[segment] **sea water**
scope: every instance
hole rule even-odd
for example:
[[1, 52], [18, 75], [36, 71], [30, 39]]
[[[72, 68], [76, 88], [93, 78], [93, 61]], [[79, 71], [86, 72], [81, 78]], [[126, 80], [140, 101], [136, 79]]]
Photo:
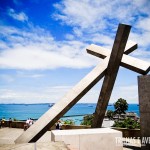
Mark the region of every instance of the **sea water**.
[[[38, 119], [40, 117], [47, 111], [51, 108], [49, 104], [45, 103], [47, 104], [0, 104], [0, 119], [4, 117], [7, 121], [10, 118], [20, 120], [25, 120], [28, 118]], [[83, 116], [87, 114], [93, 114], [95, 110], [96, 106], [96, 103], [86, 103], [88, 104], [82, 103], [78, 103], [70, 109], [64, 116], [62, 119], [63, 120], [71, 119], [74, 120], [75, 124], [79, 125], [82, 121], [83, 120]], [[131, 112], [135, 112], [139, 117], [139, 106], [136, 104], [129, 104], [128, 111]], [[114, 106], [113, 105], [109, 105], [107, 108], [107, 110], [114, 110]]]

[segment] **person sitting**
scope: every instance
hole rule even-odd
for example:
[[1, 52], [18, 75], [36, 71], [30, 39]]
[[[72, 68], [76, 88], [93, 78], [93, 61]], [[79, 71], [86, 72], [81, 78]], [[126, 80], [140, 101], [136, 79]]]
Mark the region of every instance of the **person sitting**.
[[30, 117], [29, 124], [29, 128], [33, 123], [33, 121]]

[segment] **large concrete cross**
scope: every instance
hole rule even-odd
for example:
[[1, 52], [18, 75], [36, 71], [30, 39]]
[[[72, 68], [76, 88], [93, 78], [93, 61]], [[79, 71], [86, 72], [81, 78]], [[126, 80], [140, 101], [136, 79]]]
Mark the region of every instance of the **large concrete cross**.
[[[76, 85], [58, 102], [52, 107], [42, 116], [28, 129], [14, 142], [18, 143], [22, 143], [35, 142], [52, 126], [53, 126], [56, 121], [60, 118], [72, 107], [92, 88], [105, 74], [107, 67], [109, 59], [109, 55], [103, 62], [99, 64], [88, 74]], [[137, 65], [137, 64], [134, 60], [133, 62], [128, 64], [128, 62], [128, 60], [127, 59], [120, 61], [124, 64], [127, 64], [127, 65], [124, 66], [129, 69], [132, 68], [133, 71], [143, 74], [146, 74], [148, 69], [149, 69], [149, 65], [145, 62], [142, 66]], [[127, 54], [132, 51], [136, 48], [136, 45], [132, 43], [128, 49], [126, 49], [126, 54]]]
[[[102, 87], [99, 97], [95, 112], [93, 121], [92, 126], [94, 128], [101, 127], [103, 122], [103, 118], [104, 118], [107, 107], [111, 94], [114, 84], [116, 76], [114, 76], [114, 71], [112, 70], [116, 68], [115, 64], [110, 61], [109, 62], [107, 69], [107, 73], [105, 75], [104, 81]], [[137, 70], [135, 71], [143, 75], [146, 74], [150, 71], [150, 64], [144, 61], [140, 60], [137, 59], [130, 56], [124, 55], [123, 54], [122, 63], [121, 61], [121, 66], [125, 67], [133, 71]], [[99, 46], [92, 44], [87, 48], [87, 52], [98, 57], [103, 58], [110, 56], [110, 51]], [[131, 64], [134, 62], [137, 64], [137, 68], [133, 68], [132, 65], [128, 65]], [[146, 69], [146, 71], [144, 71], [140, 68]], [[110, 69], [109, 64], [112, 65]], [[109, 78], [113, 75], [112, 79]], [[124, 62], [128, 62], [129, 63], [124, 63]], [[141, 68], [138, 67], [141, 66]], [[116, 74], [117, 76], [117, 71]]]
[[[105, 58], [105, 57], [110, 55], [110, 58], [108, 65], [107, 70], [105, 74], [104, 81], [102, 85], [102, 86], [98, 100], [98, 101], [94, 115], [94, 118], [92, 123], [92, 127], [94, 128], [98, 128], [102, 126], [103, 120], [109, 101], [117, 75], [119, 68], [120, 62], [122, 65], [122, 66], [126, 67], [131, 63], [134, 61], [139, 65], [144, 67], [146, 66], [143, 61], [137, 61], [136, 59], [129, 56], [124, 55], [123, 59], [122, 59], [124, 48], [126, 43], [125, 39], [125, 37], [127, 41], [127, 36], [128, 36], [125, 31], [124, 36], [120, 31], [120, 35], [118, 34], [117, 33], [116, 37], [111, 54], [112, 55], [108, 54], [110, 53], [106, 48], [105, 51], [99, 51], [100, 47], [95, 45], [92, 45], [87, 48], [87, 52], [93, 55], [103, 58]], [[147, 65], [148, 68], [146, 72], [144, 72], [138, 68], [137, 67], [137, 71], [142, 74], [146, 74], [149, 72], [150, 68], [150, 64], [148, 62]], [[127, 61], [129, 62], [127, 63], [121, 63], [121, 58], [124, 62]], [[131, 70], [133, 70], [132, 66], [128, 68]], [[117, 35], [119, 40], [117, 41]], [[124, 43], [123, 41], [124, 39]]]

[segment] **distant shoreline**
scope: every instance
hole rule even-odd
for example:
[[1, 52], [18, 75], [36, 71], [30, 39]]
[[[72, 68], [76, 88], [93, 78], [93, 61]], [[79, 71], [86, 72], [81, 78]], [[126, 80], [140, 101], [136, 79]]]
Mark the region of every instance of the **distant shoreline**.
[[[10, 104], [0, 104], [0, 118], [6, 117], [4, 118], [8, 120], [10, 118], [15, 119], [19, 121], [23, 120], [27, 120], [27, 118], [31, 118], [35, 119], [35, 120], [39, 118], [47, 111], [52, 107], [54, 106], [49, 105], [54, 103], [42, 103], [22, 104], [12, 103]], [[62, 120], [73, 119], [75, 122], [75, 124], [79, 124], [83, 119], [83, 116], [92, 114], [95, 112], [96, 104], [97, 103], [78, 103], [72, 107], [68, 112], [66, 112], [62, 118]], [[135, 112], [139, 117], [140, 115], [139, 108], [138, 104], [129, 104], [128, 112]], [[107, 108], [107, 110], [111, 110], [114, 111], [114, 105], [111, 103], [110, 103]]]
[[[43, 105], [56, 104], [52, 102], [51, 102], [49, 103], [0, 103], [0, 105]], [[79, 104], [98, 104], [96, 103], [76, 103]], [[135, 104], [133, 105], [137, 104], [138, 105], [140, 103], [127, 103], [130, 104]], [[109, 103], [108, 105], [113, 105], [113, 103]]]

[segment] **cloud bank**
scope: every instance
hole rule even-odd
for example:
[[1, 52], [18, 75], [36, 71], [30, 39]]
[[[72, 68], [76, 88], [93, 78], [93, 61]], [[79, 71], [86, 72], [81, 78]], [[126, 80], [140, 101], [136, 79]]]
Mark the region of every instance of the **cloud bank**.
[[23, 22], [28, 21], [27, 27], [22, 30], [16, 27], [0, 25], [0, 33], [1, 37], [3, 37], [0, 41], [0, 68], [19, 69], [24, 69], [28, 70], [37, 69], [53, 69], [62, 67], [71, 68], [87, 68], [96, 65], [98, 59], [92, 57], [87, 55], [85, 50], [88, 45], [92, 43], [99, 44], [111, 49], [113, 43], [116, 30], [119, 22], [124, 23], [131, 24], [133, 27], [133, 29], [129, 39], [138, 43], [139, 47], [132, 55], [145, 60], [150, 61], [150, 53], [149, 49], [150, 43], [149, 39], [150, 35], [150, 30], [149, 26], [150, 22], [150, 12], [148, 11], [150, 7], [150, 2], [143, 0], [134, 1], [126, 0], [121, 2], [116, 0], [108, 3], [106, 0], [99, 1], [95, 0], [91, 1], [87, 0], [74, 1], [68, 0], [64, 0], [54, 4], [55, 12], [51, 16], [54, 20], [59, 21], [65, 26], [66, 25], [71, 27], [72, 31], [66, 34], [66, 39], [61, 41], [57, 41], [49, 31], [40, 27], [36, 26], [30, 21], [28, 16], [22, 11], [17, 13], [14, 9], [10, 8], [8, 11], [8, 15], [15, 19]]

